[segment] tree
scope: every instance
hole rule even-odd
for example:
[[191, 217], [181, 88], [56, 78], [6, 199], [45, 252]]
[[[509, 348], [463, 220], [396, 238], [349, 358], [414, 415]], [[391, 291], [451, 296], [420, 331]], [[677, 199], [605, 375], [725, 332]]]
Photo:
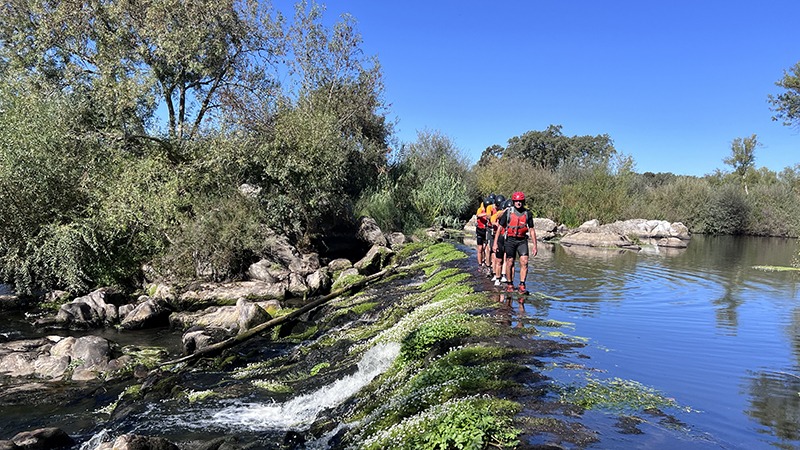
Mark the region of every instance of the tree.
[[800, 126], [800, 61], [788, 70], [784, 72], [783, 78], [774, 84], [786, 90], [777, 96], [769, 95], [768, 98], [772, 106], [771, 110], [775, 113], [772, 117], [772, 121], [782, 121], [782, 124], [788, 126]]
[[746, 177], [749, 171], [754, 167], [755, 159], [755, 149], [760, 145], [755, 134], [745, 138], [735, 138], [731, 144], [731, 155], [723, 160], [724, 163], [731, 166], [735, 175], [737, 176], [738, 180], [744, 183], [745, 191], [747, 191]]
[[160, 103], [166, 107], [168, 136], [179, 141], [195, 137], [203, 124], [216, 109], [242, 104], [238, 100], [251, 94], [274, 99], [274, 78], [268, 75], [268, 67], [282, 52], [282, 18], [270, 16], [268, 9], [255, 2], [240, 0], [202, 0], [189, 2], [181, 0], [123, 1], [102, 0], [94, 2], [5, 2], [0, 21], [0, 55], [7, 68], [69, 89], [86, 93], [98, 128], [122, 134], [125, 139], [142, 138], [148, 126], [158, 119], [154, 113]]
[[588, 164], [605, 161], [616, 153], [612, 141], [608, 135], [589, 136], [576, 136], [568, 137], [563, 134], [561, 125], [550, 125], [545, 131], [529, 131], [520, 136], [509, 138], [508, 145], [502, 156], [525, 159], [540, 168], [555, 169], [567, 162], [583, 163]]

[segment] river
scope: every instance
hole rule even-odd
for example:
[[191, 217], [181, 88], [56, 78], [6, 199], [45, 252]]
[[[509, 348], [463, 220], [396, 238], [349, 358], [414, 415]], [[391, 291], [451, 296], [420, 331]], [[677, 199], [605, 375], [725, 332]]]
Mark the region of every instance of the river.
[[[693, 410], [677, 418], [692, 428], [694, 436], [707, 434], [716, 449], [800, 448], [800, 273], [758, 270], [754, 266], [790, 266], [798, 251], [798, 241], [790, 239], [745, 237], [714, 237], [694, 235], [687, 249], [645, 249], [641, 252], [598, 250], [584, 248], [540, 245], [540, 254], [531, 260], [527, 286], [530, 291], [541, 295], [525, 302], [525, 314], [573, 323], [574, 334], [590, 339], [582, 352], [591, 359], [591, 366], [603, 372], [601, 377], [631, 379], [656, 389]], [[667, 448], [653, 438], [603, 439], [602, 448]], [[583, 417], [588, 426], [602, 428], [605, 414], [594, 412]]]

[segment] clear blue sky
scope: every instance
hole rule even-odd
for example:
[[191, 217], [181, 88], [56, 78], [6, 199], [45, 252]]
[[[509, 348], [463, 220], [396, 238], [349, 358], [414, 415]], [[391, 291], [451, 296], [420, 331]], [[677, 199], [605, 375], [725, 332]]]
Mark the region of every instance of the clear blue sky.
[[756, 166], [778, 171], [800, 162], [800, 131], [772, 121], [766, 95], [782, 92], [774, 83], [800, 59], [798, 28], [800, 0], [760, 1], [611, 1], [581, 0], [559, 1], [419, 1], [327, 0], [326, 17], [330, 22], [347, 12], [356, 19], [366, 53], [378, 56], [383, 68], [391, 118], [398, 120], [397, 137], [403, 142], [414, 142], [418, 130], [437, 130], [450, 137], [473, 164], [485, 148], [532, 130], [543, 130], [550, 124], [562, 124], [565, 136], [609, 134], [619, 152], [634, 157], [637, 172], [669, 172], [688, 175], [704, 175], [718, 169], [729, 170], [722, 160], [730, 154], [731, 140], [756, 134], [763, 147], [756, 150]]

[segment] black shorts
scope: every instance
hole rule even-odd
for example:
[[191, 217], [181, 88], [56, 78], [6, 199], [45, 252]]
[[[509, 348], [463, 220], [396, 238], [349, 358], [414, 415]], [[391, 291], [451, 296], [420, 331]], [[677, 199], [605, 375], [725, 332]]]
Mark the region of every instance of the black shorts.
[[477, 244], [479, 246], [484, 245], [484, 243], [486, 243], [487, 236], [487, 232], [486, 228], [476, 228], [476, 232]]
[[517, 255], [522, 256], [526, 256], [529, 254], [528, 241], [527, 237], [520, 238], [512, 237], [506, 237], [505, 242], [505, 257], [511, 259], [515, 259]]
[[497, 250], [494, 255], [498, 258], [503, 258], [505, 254], [505, 236], [501, 234], [497, 239]]

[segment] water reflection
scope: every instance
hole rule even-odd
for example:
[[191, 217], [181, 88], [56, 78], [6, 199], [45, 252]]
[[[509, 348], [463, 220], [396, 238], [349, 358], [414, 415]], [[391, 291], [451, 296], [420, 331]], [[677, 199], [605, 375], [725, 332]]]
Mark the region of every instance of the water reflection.
[[747, 413], [761, 424], [767, 428], [760, 432], [765, 432], [784, 440], [800, 442], [800, 396], [800, 377], [787, 372], [765, 372], [753, 373], [749, 385], [750, 407]]
[[[505, 323], [511, 326], [534, 326], [539, 319], [573, 322], [577, 334], [590, 337], [593, 344], [584, 350], [594, 365], [616, 377], [632, 379], [662, 391], [701, 412], [680, 419], [727, 441], [725, 448], [800, 448], [800, 273], [759, 271], [753, 266], [789, 266], [796, 257], [799, 241], [788, 239], [740, 237], [717, 237], [696, 235], [685, 249], [634, 252], [585, 248], [540, 245], [540, 255], [531, 259], [527, 288], [536, 295], [525, 297], [525, 316], [514, 298], [496, 297], [503, 305]], [[693, 445], [672, 447], [656, 446], [651, 448], [698, 448]], [[617, 448], [627, 448], [628, 440]]]

